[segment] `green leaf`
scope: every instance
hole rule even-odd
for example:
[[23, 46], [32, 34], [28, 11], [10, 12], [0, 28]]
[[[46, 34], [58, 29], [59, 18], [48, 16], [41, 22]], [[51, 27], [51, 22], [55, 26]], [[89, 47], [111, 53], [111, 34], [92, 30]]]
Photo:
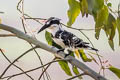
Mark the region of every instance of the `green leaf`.
[[116, 68], [112, 66], [111, 65], [108, 69], [114, 73], [119, 79], [120, 77], [120, 69]]
[[86, 18], [88, 15], [88, 5], [87, 0], [81, 0], [80, 3], [80, 7], [82, 15], [82, 18], [86, 13]]
[[46, 41], [47, 41], [49, 45], [57, 47], [59, 49], [63, 48], [61, 46], [57, 44], [53, 41], [50, 33], [46, 31], [45, 34]]
[[71, 54], [69, 55], [75, 57], [74, 52], [70, 50], [69, 49], [68, 54]]
[[104, 0], [87, 0], [88, 4], [88, 13], [92, 15], [93, 15], [94, 19], [96, 16], [98, 11], [102, 8], [104, 4]]
[[80, 74], [76, 66], [73, 66], [72, 68], [74, 73], [77, 75]]
[[104, 5], [104, 0], [93, 0], [94, 2], [93, 12], [96, 12], [100, 10]]
[[110, 35], [109, 39], [112, 40], [113, 40], [114, 36], [115, 36], [116, 24], [115, 22], [112, 22], [113, 26], [112, 26]]
[[50, 33], [46, 31], [45, 34], [46, 41], [47, 41], [49, 45], [52, 45], [53, 41], [51, 37], [51, 34]]
[[0, 25], [2, 23], [2, 19], [0, 17]]
[[113, 51], [114, 49], [114, 44], [113, 39], [115, 35], [116, 27], [116, 21], [113, 15], [111, 14], [109, 14], [107, 23], [108, 24], [104, 25], [103, 30], [105, 31], [106, 35], [107, 36], [109, 41], [108, 41], [110, 46], [112, 49]]
[[[80, 74], [76, 66], [73, 66], [72, 69], [75, 74], [75, 75], [79, 75]], [[82, 79], [82, 76], [77, 77], [80, 79]]]
[[104, 24], [107, 24], [107, 22], [109, 14], [107, 6], [102, 6], [104, 7], [100, 10], [98, 12], [96, 19], [96, 28], [99, 27], [100, 27]]
[[110, 13], [108, 17], [108, 20], [106, 26], [105, 24], [103, 29], [108, 37], [109, 36], [110, 36], [112, 28], [113, 26], [114, 28], [114, 26], [113, 22], [114, 24], [116, 20], [115, 20], [114, 16]]
[[99, 65], [99, 64], [95, 58], [90, 54], [88, 54], [95, 63]]
[[104, 57], [102, 55], [89, 51], [87, 51], [91, 54], [96, 55], [100, 57]]
[[107, 22], [109, 14], [107, 6], [102, 6], [104, 7], [100, 10], [99, 11], [96, 18], [96, 22], [95, 27], [96, 29], [95, 30], [96, 34], [95, 35], [96, 39], [99, 39], [100, 30], [101, 30], [103, 26], [107, 24]]
[[72, 76], [72, 74], [68, 65], [67, 61], [60, 61], [58, 62], [61, 67], [67, 75]]
[[[46, 42], [47, 40], [48, 44], [56, 47], [60, 49], [62, 48], [62, 47], [58, 45], [53, 41], [50, 33], [46, 31], [45, 34]], [[59, 61], [59, 63], [61, 67], [65, 72], [67, 75], [72, 76], [72, 74], [69, 67], [67, 62], [65, 61]]]
[[114, 44], [113, 40], [109, 40], [108, 42], [110, 46], [112, 49], [113, 51], [114, 49]]
[[107, 4], [108, 7], [112, 7], [112, 4], [110, 3]]
[[119, 47], [120, 45], [120, 18], [117, 18], [117, 28], [119, 36]]
[[83, 61], [86, 62], [91, 62], [93, 60], [89, 58], [88, 58], [84, 52], [84, 50], [82, 49], [80, 50], [78, 50]]
[[67, 23], [68, 26], [71, 26], [75, 21], [80, 12], [80, 3], [78, 1], [74, 0], [68, 0], [69, 8], [68, 12], [67, 12], [69, 20]]

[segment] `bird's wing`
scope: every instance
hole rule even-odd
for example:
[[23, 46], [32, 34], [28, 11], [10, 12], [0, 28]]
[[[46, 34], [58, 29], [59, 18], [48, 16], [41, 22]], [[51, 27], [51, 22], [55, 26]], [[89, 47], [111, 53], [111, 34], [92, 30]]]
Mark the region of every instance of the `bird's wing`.
[[82, 40], [73, 34], [64, 30], [65, 31], [59, 31], [55, 34], [55, 38], [60, 39], [67, 47], [71, 47], [74, 48], [78, 46], [76, 45], [78, 45], [82, 42], [84, 41]]
[[55, 34], [55, 38], [56, 38], [61, 41], [63, 41], [61, 42], [65, 44], [64, 45], [70, 48], [77, 49], [81, 48], [94, 50], [97, 51], [99, 51], [97, 49], [93, 48], [88, 45], [90, 43], [85, 42], [81, 39], [79, 38], [75, 35], [70, 32], [69, 32], [65, 30], [63, 31], [59, 31]]

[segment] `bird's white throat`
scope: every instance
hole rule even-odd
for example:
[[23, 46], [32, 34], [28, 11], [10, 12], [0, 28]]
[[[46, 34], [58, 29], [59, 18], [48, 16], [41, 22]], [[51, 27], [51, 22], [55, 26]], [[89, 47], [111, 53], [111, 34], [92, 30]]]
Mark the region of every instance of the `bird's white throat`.
[[61, 25], [55, 24], [53, 25], [52, 25], [48, 28], [47, 29], [48, 33], [49, 31], [54, 37], [56, 33], [56, 32], [60, 30], [63, 30], [63, 28], [61, 28]]

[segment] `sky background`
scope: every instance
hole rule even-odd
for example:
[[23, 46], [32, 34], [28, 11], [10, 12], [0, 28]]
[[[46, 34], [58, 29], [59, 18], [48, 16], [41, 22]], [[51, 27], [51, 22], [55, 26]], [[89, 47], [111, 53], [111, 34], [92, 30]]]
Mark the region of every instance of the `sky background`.
[[[66, 24], [68, 20], [67, 13], [68, 8], [69, 10], [68, 1], [66, 0], [25, 0], [24, 7], [24, 9], [25, 13], [26, 13], [33, 17], [46, 18], [50, 18], [48, 17], [54, 16], [59, 18], [63, 20], [61, 21]], [[116, 35], [114, 40], [115, 44], [115, 51], [112, 51], [108, 44], [106, 36], [104, 32], [105, 31], [101, 31], [100, 38], [99, 40], [96, 40], [94, 36], [95, 32], [93, 31], [84, 31], [84, 32], [90, 39], [93, 43], [96, 48], [99, 49], [99, 53], [103, 56], [105, 60], [109, 60], [109, 63], [118, 68], [120, 68], [119, 58], [120, 56], [120, 47], [118, 47], [118, 32]], [[21, 18], [20, 20], [21, 14], [17, 11], [16, 7], [18, 2], [18, 0], [1, 0], [0, 3], [0, 11], [6, 12], [4, 14], [0, 14], [0, 18], [2, 19], [2, 23], [8, 25], [12, 26], [23, 31], [22, 27]], [[6, 54], [8, 58], [12, 61], [18, 56], [30, 48], [30, 45], [26, 42], [17, 38], [12, 37], [8, 38], [4, 38], [0, 37], [0, 48], [4, 49]], [[30, 52], [30, 53], [19, 60], [16, 64], [20, 66], [25, 70], [28, 70], [35, 67], [40, 66], [39, 60], [34, 52]], [[93, 29], [95, 24], [93, 19], [90, 15], [88, 18], [82, 18], [81, 15], [79, 15], [76, 21], [72, 26], [76, 28], [86, 29], [89, 28]], [[54, 63], [48, 70], [48, 71], [51, 76], [52, 80], [63, 80], [69, 78], [60, 68], [59, 65], [58, 65]], [[36, 34], [37, 30], [35, 29], [38, 29], [42, 27], [43, 26], [33, 21], [28, 21], [28, 25], [29, 25], [31, 29], [36, 30], [35, 34], [38, 40], [42, 41], [42, 42], [46, 43], [44, 35], [44, 30], [42, 33], [38, 34]], [[53, 55], [43, 50], [39, 49], [37, 49], [44, 63], [46, 63], [52, 60], [53, 59]], [[1, 53], [0, 56], [0, 73], [6, 68], [9, 63], [6, 61], [2, 55]], [[106, 70], [106, 77], [112, 80], [118, 80], [118, 78], [113, 74], [109, 71]], [[77, 31], [76, 31], [69, 29], [68, 30], [74, 33], [79, 37], [88, 42], [88, 41], [82, 34]], [[41, 70], [38, 70], [28, 74], [32, 75], [36, 80], [38, 78], [41, 72]], [[9, 69], [9, 71], [5, 74], [8, 75], [13, 74], [20, 71], [13, 67]], [[115, 10], [117, 10], [117, 6], [119, 2], [119, 0], [110, 0], [112, 3], [112, 8]], [[28, 80], [30, 79], [23, 75], [21, 76], [23, 77], [19, 76], [11, 79], [12, 80]], [[94, 66], [94, 70], [97, 71], [99, 67], [94, 63], [84, 63], [86, 64], [90, 67], [93, 68]], [[86, 77], [85, 75], [84, 79], [87, 80], [93, 80], [89, 77]], [[0, 30], [0, 34], [4, 33], [8, 33], [7, 32]], [[82, 61], [81, 58], [80, 61]]]

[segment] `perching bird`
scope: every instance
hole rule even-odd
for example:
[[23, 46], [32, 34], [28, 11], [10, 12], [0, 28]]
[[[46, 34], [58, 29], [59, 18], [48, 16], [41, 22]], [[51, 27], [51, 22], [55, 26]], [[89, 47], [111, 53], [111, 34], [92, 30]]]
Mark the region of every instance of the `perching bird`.
[[39, 33], [45, 29], [47, 29], [47, 31], [51, 33], [52, 37], [52, 38], [56, 44], [60, 45], [63, 49], [69, 48], [67, 49], [74, 51], [82, 48], [83, 49], [87, 49], [91, 50], [98, 51], [98, 50], [92, 47], [91, 48], [88, 44], [90, 43], [85, 42], [81, 39], [79, 38], [75, 35], [74, 34], [63, 29], [61, 23], [60, 24], [60, 19], [55, 17], [51, 17], [45, 22], [44, 26], [37, 32]]

